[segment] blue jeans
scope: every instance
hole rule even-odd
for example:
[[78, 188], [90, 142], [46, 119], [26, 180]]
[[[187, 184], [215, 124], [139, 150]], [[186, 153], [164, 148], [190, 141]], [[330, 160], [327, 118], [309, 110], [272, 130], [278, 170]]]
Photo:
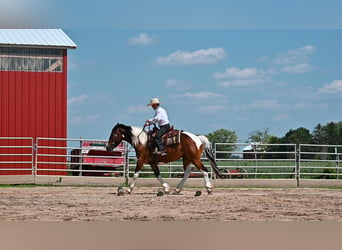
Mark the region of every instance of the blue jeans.
[[161, 126], [157, 132], [155, 138], [156, 143], [159, 150], [160, 151], [164, 151], [165, 149], [164, 144], [162, 140], [162, 136], [169, 130], [170, 126], [171, 125], [167, 124], [162, 126]]

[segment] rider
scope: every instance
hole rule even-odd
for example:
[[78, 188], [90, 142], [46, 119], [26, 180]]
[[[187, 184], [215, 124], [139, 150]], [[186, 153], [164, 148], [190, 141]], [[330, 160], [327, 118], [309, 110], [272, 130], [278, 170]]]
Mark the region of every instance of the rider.
[[166, 154], [163, 142], [162, 141], [162, 136], [169, 130], [170, 126], [167, 113], [166, 112], [161, 106], [160, 108], [160, 103], [158, 98], [153, 98], [147, 106], [152, 106], [155, 112], [155, 116], [153, 118], [149, 119], [145, 122], [145, 125], [153, 124], [157, 124], [159, 125], [159, 129], [156, 134], [155, 139], [159, 152], [156, 152], [162, 156], [165, 156]]

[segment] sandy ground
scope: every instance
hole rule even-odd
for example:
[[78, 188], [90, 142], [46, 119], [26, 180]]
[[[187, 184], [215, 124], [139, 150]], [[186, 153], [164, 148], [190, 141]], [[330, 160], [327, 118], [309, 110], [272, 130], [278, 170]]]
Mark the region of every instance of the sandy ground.
[[283, 189], [240, 189], [236, 188], [230, 189], [215, 189], [214, 195], [207, 195], [203, 188], [201, 196], [194, 196], [195, 192], [201, 189], [184, 189], [182, 195], [172, 195], [156, 196], [158, 188], [147, 188], [137, 187], [131, 195], [117, 196], [117, 188], [102, 187], [7, 187], [0, 189], [0, 221], [122, 221], [126, 220], [135, 221], [342, 221], [342, 190], [324, 189], [297, 189], [293, 188]]

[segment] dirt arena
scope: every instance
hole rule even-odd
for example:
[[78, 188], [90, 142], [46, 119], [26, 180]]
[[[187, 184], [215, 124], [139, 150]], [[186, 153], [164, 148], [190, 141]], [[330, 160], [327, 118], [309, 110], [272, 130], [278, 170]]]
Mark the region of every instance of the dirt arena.
[[156, 196], [158, 188], [137, 187], [131, 195], [117, 196], [117, 188], [103, 187], [38, 187], [6, 187], [0, 188], [0, 221], [134, 221], [342, 221], [342, 190], [336, 189], [298, 189], [292, 188], [282, 189], [248, 188], [216, 189], [213, 195], [208, 196], [203, 188], [201, 196], [194, 196], [195, 192], [201, 189], [184, 189], [183, 195], [172, 195]]

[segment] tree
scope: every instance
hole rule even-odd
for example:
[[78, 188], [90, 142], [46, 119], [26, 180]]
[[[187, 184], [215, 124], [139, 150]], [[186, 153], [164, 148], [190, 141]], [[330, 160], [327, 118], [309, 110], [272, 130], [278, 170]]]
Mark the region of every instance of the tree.
[[262, 128], [264, 129], [259, 129], [251, 132], [249, 135], [249, 137], [247, 143], [258, 143], [265, 144], [269, 143], [272, 136], [272, 135], [269, 134], [269, 128]]
[[285, 135], [283, 138], [285, 143], [293, 143], [298, 145], [299, 144], [312, 144], [314, 141], [312, 136], [310, 132], [307, 128], [302, 127], [292, 130], [291, 128]]
[[[235, 131], [232, 131], [224, 129], [218, 129], [206, 135], [210, 142], [215, 143], [236, 143], [238, 139], [238, 137]], [[216, 151], [226, 151], [223, 153], [217, 153], [217, 158], [229, 158], [231, 154], [229, 153], [225, 153], [228, 151], [232, 151], [236, 150], [237, 147], [233, 145], [217, 145]]]
[[339, 122], [330, 122], [323, 126], [319, 124], [315, 127], [312, 133], [314, 143], [319, 144], [328, 144], [332, 145], [336, 144], [341, 145], [342, 143], [342, 123], [341, 121]]
[[325, 134], [323, 130], [323, 128], [321, 124], [317, 124], [312, 133], [312, 137], [315, 144], [325, 144], [326, 142]]

